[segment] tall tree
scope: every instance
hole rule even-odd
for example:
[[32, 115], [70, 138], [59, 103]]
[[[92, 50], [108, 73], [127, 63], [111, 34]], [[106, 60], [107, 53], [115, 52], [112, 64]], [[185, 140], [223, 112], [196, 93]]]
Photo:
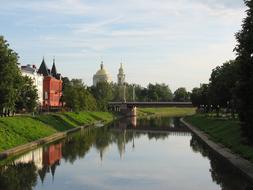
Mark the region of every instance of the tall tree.
[[239, 64], [239, 83], [238, 88], [239, 110], [239, 115], [241, 123], [242, 128], [244, 132], [249, 138], [253, 143], [253, 108], [253, 102], [252, 98], [253, 92], [253, 0], [245, 0], [244, 2], [248, 8], [246, 12], [247, 14], [246, 18], [243, 21], [242, 28], [243, 29], [236, 34], [237, 44], [235, 50], [237, 54], [237, 60]]
[[229, 61], [225, 63], [221, 66], [217, 66], [212, 72], [210, 79], [210, 87], [209, 89], [210, 103], [215, 106], [219, 105], [220, 106], [226, 108], [231, 108], [233, 114], [236, 106], [237, 101], [236, 94], [236, 90], [238, 83], [239, 78], [238, 75], [238, 69], [239, 65], [236, 61], [232, 60], [234, 61]]
[[15, 109], [15, 103], [17, 102], [19, 90], [21, 85], [20, 86], [21, 80], [21, 75], [20, 71], [18, 67], [18, 55], [13, 50], [9, 48], [9, 45], [2, 35], [1, 37], [0, 35], [0, 112], [4, 111], [14, 111]]

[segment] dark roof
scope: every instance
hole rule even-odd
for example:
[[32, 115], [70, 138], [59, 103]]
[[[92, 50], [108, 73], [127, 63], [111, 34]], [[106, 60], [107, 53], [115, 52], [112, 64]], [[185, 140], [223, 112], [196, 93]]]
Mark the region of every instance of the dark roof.
[[44, 57], [38, 71], [39, 74], [43, 74], [43, 76], [48, 76], [51, 74], [47, 71], [50, 69], [48, 69], [44, 60]]
[[44, 57], [42, 61], [42, 62], [38, 71], [39, 74], [43, 74], [43, 76], [51, 76], [59, 80], [61, 80], [61, 74], [57, 73], [56, 67], [55, 64], [55, 60], [53, 61], [53, 65], [51, 70], [49, 69], [48, 68], [44, 60]]
[[53, 65], [51, 71], [51, 75], [56, 78], [57, 78], [57, 72], [55, 64], [55, 58], [53, 61]]

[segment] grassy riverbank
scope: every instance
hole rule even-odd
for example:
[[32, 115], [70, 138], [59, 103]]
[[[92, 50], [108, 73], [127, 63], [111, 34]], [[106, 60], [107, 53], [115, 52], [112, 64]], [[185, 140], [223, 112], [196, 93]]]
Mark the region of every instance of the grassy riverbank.
[[152, 116], [183, 116], [192, 115], [194, 114], [196, 109], [194, 108], [181, 108], [173, 107], [170, 107], [166, 108], [137, 108], [137, 114], [139, 117]]
[[232, 150], [232, 151], [253, 162], [253, 147], [248, 145], [244, 143], [246, 141], [245, 140], [241, 134], [241, 132], [238, 120], [229, 120], [211, 117], [204, 116], [204, 115], [197, 114], [195, 115], [186, 117], [185, 120], [194, 126], [198, 128], [207, 133], [214, 142], [217, 142], [222, 144]]
[[53, 134], [57, 132], [65, 131], [66, 130], [77, 127], [81, 125], [90, 124], [95, 122], [101, 120], [107, 123], [113, 120], [113, 114], [105, 112], [82, 112], [78, 113], [70, 112], [63, 113], [54, 113], [46, 115], [40, 115], [32, 117], [33, 116], [18, 116], [14, 117], [0, 118], [0, 152], [16, 146], [30, 142]]

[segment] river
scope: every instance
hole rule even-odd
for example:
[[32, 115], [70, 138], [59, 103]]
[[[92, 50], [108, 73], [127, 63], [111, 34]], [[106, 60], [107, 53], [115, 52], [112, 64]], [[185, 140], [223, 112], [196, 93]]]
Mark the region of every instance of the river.
[[85, 129], [81, 131], [70, 135], [64, 139], [36, 149], [19, 156], [1, 166], [0, 167], [0, 190], [27, 190], [32, 189], [39, 190], [43, 189], [48, 190], [81, 190], [85, 189], [94, 190], [116, 190], [120, 189], [127, 190], [141, 189], [150, 190], [190, 190], [249, 190], [253, 186], [239, 173], [229, 164], [219, 158], [211, 151], [179, 121], [179, 118], [168, 118], [159, 117], [140, 119], [132, 118], [116, 121], [112, 125], [108, 126]]

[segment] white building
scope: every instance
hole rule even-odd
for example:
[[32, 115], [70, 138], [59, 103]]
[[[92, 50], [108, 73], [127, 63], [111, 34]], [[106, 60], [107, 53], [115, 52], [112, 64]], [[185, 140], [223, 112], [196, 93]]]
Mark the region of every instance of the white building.
[[101, 62], [100, 68], [93, 77], [93, 85], [96, 86], [98, 82], [106, 82], [110, 83], [112, 81], [110, 76], [109, 74], [104, 67], [103, 62]]
[[43, 75], [37, 73], [37, 70], [35, 65], [27, 65], [25, 66], [21, 66], [21, 72], [23, 76], [27, 76], [31, 78], [33, 80], [35, 87], [36, 85], [38, 96], [38, 103], [41, 105], [43, 105]]

